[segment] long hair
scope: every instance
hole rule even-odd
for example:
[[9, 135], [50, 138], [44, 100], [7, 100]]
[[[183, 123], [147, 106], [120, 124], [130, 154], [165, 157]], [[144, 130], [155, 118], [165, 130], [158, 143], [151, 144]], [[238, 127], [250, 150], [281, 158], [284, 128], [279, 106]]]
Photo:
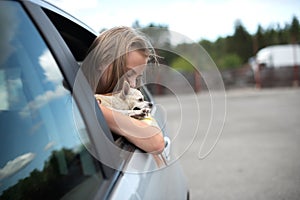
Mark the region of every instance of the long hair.
[[83, 61], [81, 65], [82, 70], [88, 81], [94, 93], [101, 94], [109, 93], [113, 92], [119, 81], [123, 76], [126, 72], [126, 57], [130, 51], [134, 51], [137, 50], [145, 54], [148, 58], [152, 56], [155, 57], [155, 52], [149, 40], [140, 32], [136, 30], [129, 27], [116, 27], [106, 31], [102, 33], [95, 39], [90, 48], [86, 57]]

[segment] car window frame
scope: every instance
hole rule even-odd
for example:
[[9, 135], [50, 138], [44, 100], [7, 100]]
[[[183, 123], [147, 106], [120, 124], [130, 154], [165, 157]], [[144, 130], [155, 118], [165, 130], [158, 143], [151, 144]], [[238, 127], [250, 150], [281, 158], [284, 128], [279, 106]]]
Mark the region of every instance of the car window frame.
[[[46, 14], [59, 33], [61, 37], [64, 41], [69, 51], [67, 53], [71, 52], [71, 53], [75, 60], [77, 64], [81, 63], [85, 57], [92, 43], [96, 38], [98, 34], [84, 23], [70, 15], [69, 15], [58, 8], [52, 6], [51, 9], [45, 7], [41, 7]], [[105, 131], [108, 135], [109, 133], [108, 137], [113, 136], [115, 144], [123, 150], [128, 151], [133, 153], [137, 147], [130, 143], [123, 137], [118, 137], [114, 134], [111, 133], [110, 128]], [[81, 48], [80, 53], [77, 52], [80, 47], [78, 43], [82, 44], [82, 41], [78, 39], [78, 35], [84, 35], [83, 38], [89, 42], [83, 41], [86, 49], [84, 52]], [[71, 31], [72, 33], [67, 32], [66, 30], [62, 30], [62, 26], [64, 28], [67, 26], [69, 28], [76, 29]], [[58, 20], [56, 15], [59, 15], [60, 18], [64, 18]], [[71, 34], [76, 33], [74, 38]], [[77, 43], [75, 48], [73, 42]], [[150, 99], [149, 94], [147, 94], [148, 99]], [[66, 22], [67, 19], [71, 22]], [[102, 118], [99, 120], [104, 121]], [[61, 22], [64, 21], [62, 25]], [[70, 36], [72, 37], [70, 40]], [[153, 102], [153, 100], [150, 101]]]
[[[106, 146], [112, 144], [103, 144], [103, 142], [99, 145], [99, 136], [96, 124], [100, 123], [100, 125], [110, 142], [114, 142], [111, 132], [106, 123], [103, 115], [100, 109], [95, 109], [98, 105], [94, 98], [91, 90], [87, 90], [88, 86], [87, 81], [81, 81], [80, 84], [79, 91], [75, 94], [72, 87], [74, 85], [79, 66], [65, 42], [57, 30], [43, 10], [44, 9], [49, 9], [54, 12], [58, 9], [47, 4], [40, 5], [30, 1], [21, 1], [22, 4], [25, 10], [32, 20], [54, 57], [68, 85], [75, 100], [86, 125], [88, 134], [92, 142], [96, 152], [100, 158], [107, 159], [112, 159], [113, 152], [108, 152]], [[115, 158], [118, 166], [119, 164], [119, 169], [114, 169], [103, 164], [103, 170], [105, 181], [99, 190], [99, 197], [108, 196], [115, 182], [121, 174], [121, 170], [125, 164], [125, 159], [121, 161]], [[62, 13], [62, 11], [56, 12], [65, 17]], [[97, 116], [89, 115], [95, 112]]]

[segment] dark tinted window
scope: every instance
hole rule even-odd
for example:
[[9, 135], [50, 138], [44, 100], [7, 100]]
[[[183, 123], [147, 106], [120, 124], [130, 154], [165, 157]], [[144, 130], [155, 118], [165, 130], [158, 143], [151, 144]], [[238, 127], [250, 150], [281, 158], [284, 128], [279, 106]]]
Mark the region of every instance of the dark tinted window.
[[[0, 29], [1, 33], [0, 42], [1, 53], [0, 58], [0, 148], [1, 155], [0, 162], [0, 199], [56, 199], [60, 198], [69, 199], [89, 199], [95, 195], [99, 187], [103, 182], [100, 163], [95, 160], [84, 147], [90, 144], [83, 121], [69, 92], [63, 85], [63, 77], [51, 53], [32, 23], [19, 4], [15, 2], [1, 2], [0, 4]], [[76, 120], [74, 120], [74, 111], [76, 114]]]
[[44, 9], [44, 11], [47, 15], [55, 27], [57, 29], [72, 53], [75, 58], [78, 62], [82, 61], [85, 57], [89, 48], [96, 37], [96, 35], [68, 19], [50, 10], [46, 9]]

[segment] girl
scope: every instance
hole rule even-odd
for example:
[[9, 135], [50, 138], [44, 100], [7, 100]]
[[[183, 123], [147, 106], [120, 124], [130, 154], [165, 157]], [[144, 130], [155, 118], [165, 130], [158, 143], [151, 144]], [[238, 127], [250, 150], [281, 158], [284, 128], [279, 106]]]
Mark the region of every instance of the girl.
[[[136, 87], [137, 83], [143, 72], [149, 59], [152, 58], [156, 59], [152, 45], [140, 32], [128, 27], [115, 27], [104, 32], [99, 35], [92, 44], [88, 53], [82, 64], [82, 70], [95, 94], [105, 94], [110, 93], [121, 88], [125, 80], [128, 81], [131, 87]], [[164, 148], [164, 141], [162, 132], [158, 127], [150, 126], [146, 123], [132, 118], [110, 109], [102, 105], [99, 101], [98, 103], [101, 109], [110, 129], [115, 133], [126, 138], [129, 141], [141, 149], [149, 153], [158, 154], [162, 152]]]

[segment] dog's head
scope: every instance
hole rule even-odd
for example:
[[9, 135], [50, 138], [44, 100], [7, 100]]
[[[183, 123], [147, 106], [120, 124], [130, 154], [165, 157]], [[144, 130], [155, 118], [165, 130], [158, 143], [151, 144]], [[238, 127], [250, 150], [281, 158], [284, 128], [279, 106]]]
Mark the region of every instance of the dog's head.
[[153, 105], [152, 103], [144, 100], [144, 97], [142, 93], [138, 90], [130, 87], [129, 83], [125, 81], [123, 85], [122, 91], [119, 94], [120, 99], [121, 99], [126, 102], [129, 107], [129, 109], [134, 110], [140, 110], [146, 108], [151, 109]]

